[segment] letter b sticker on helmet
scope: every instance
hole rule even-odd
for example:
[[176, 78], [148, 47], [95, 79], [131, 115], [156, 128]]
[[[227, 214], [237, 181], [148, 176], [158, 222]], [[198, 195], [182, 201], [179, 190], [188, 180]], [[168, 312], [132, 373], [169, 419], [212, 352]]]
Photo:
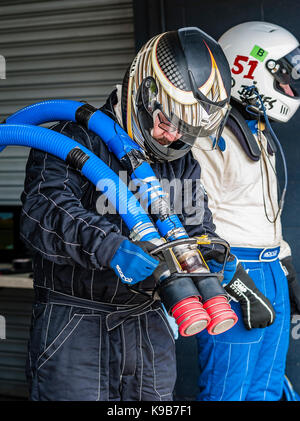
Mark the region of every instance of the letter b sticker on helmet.
[[261, 62], [263, 62], [267, 56], [268, 54], [268, 52], [262, 48], [256, 45], [255, 45], [252, 50], [251, 49], [250, 55], [255, 58]]

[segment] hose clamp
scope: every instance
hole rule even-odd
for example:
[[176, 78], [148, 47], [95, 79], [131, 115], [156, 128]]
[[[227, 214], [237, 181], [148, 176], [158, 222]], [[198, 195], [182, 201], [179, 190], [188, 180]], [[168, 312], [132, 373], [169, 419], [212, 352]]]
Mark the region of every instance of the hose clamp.
[[141, 241], [145, 236], [149, 234], [156, 233], [157, 235], [157, 232], [155, 228], [152, 223], [139, 223], [135, 225], [130, 232], [129, 237], [132, 241]]

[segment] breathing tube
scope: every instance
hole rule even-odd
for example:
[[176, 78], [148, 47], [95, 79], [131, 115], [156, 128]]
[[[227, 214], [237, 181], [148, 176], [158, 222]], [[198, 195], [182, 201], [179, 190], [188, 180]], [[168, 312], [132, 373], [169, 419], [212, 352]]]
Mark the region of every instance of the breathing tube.
[[[260, 101], [256, 103], [257, 106], [261, 106], [266, 125], [270, 132], [279, 150], [281, 157], [283, 165], [284, 175], [284, 184], [280, 200], [279, 201], [279, 207], [277, 215], [275, 221], [282, 210], [283, 209], [285, 197], [287, 189], [288, 181], [288, 177], [287, 166], [285, 156], [281, 144], [270, 123], [265, 106], [263, 102], [262, 98], [257, 89], [255, 85], [247, 86], [246, 90], [252, 94]], [[251, 105], [249, 104], [246, 108], [247, 112], [257, 117], [257, 114], [250, 110]]]
[[[137, 225], [150, 227], [152, 225], [149, 217], [136, 200], [133, 194], [128, 189], [125, 183], [100, 159], [89, 150], [79, 143], [64, 135], [42, 127], [37, 127], [29, 125], [6, 125], [0, 125], [0, 145], [12, 145], [27, 146], [42, 150], [54, 155], [63, 160], [75, 169], [80, 170], [82, 174], [101, 190], [106, 190], [105, 194], [115, 207], [130, 230]], [[143, 239], [146, 241], [161, 238], [153, 225], [152, 230], [144, 234]]]
[[[146, 213], [141, 212], [141, 206], [137, 206], [138, 214], [134, 220], [131, 216], [126, 218], [120, 213], [129, 229], [132, 240], [143, 240], [151, 241], [159, 246], [153, 252], [162, 253], [168, 262], [173, 262], [173, 271], [168, 271], [168, 276], [159, 282], [158, 293], [168, 312], [175, 317], [181, 335], [190, 336], [206, 328], [211, 335], [221, 333], [232, 327], [237, 322], [237, 317], [230, 307], [225, 292], [221, 286], [218, 277], [210, 275], [208, 268], [197, 246], [198, 242], [189, 238], [177, 215], [170, 214], [163, 190], [150, 165], [146, 162], [143, 150], [135, 143], [121, 127], [105, 114], [88, 104], [73, 101], [61, 100], [53, 100], [34, 104], [19, 111], [6, 119], [5, 125], [0, 126], [0, 146], [14, 143], [8, 143], [12, 138], [19, 139], [13, 132], [14, 127], [18, 134], [27, 133], [26, 127], [30, 127], [31, 132], [40, 136], [39, 141], [29, 145], [27, 136], [25, 146], [30, 146], [47, 151], [65, 160], [72, 166], [78, 166], [76, 153], [80, 155], [80, 171], [101, 190], [101, 178], [112, 177], [106, 165], [90, 151], [79, 144], [72, 144], [61, 154], [60, 147], [67, 137], [49, 130], [32, 126], [48, 122], [62, 120], [70, 120], [81, 124], [101, 137], [108, 147], [116, 156], [129, 172], [132, 180], [139, 186], [139, 192], [148, 210], [155, 208], [155, 214], [150, 213], [160, 234], [153, 235], [155, 228]], [[112, 178], [117, 186], [122, 186], [120, 199], [135, 203], [132, 196], [124, 194], [124, 185]], [[9, 127], [12, 132], [11, 139], [2, 128]], [[159, 242], [162, 236], [168, 242], [172, 242], [172, 246]], [[134, 206], [125, 208], [130, 216]], [[99, 163], [101, 169], [93, 173]], [[46, 132], [57, 135], [47, 137]], [[55, 143], [55, 147], [49, 148], [51, 142]], [[33, 128], [40, 130], [44, 132], [34, 132]], [[118, 212], [117, 204], [110, 200], [115, 206]], [[88, 164], [90, 158], [93, 165]], [[178, 274], [178, 265], [180, 269]]]
[[[143, 202], [147, 208], [152, 207], [161, 213], [168, 213], [167, 217], [162, 222], [160, 218], [156, 223], [162, 236], [163, 236], [172, 229], [177, 229], [176, 234], [176, 239], [188, 237], [178, 217], [175, 215], [170, 216], [166, 208], [166, 203], [163, 199], [165, 195], [151, 167], [145, 160], [144, 152], [128, 135], [120, 126], [104, 113], [89, 104], [67, 100], [52, 100], [33, 104], [18, 111], [6, 119], [5, 124], [23, 124], [38, 125], [51, 122], [65, 120], [76, 122], [82, 125], [100, 136], [107, 146], [110, 151], [116, 156], [124, 167], [130, 174], [131, 179], [139, 188], [139, 193]], [[160, 205], [153, 203], [158, 200], [160, 201]]]

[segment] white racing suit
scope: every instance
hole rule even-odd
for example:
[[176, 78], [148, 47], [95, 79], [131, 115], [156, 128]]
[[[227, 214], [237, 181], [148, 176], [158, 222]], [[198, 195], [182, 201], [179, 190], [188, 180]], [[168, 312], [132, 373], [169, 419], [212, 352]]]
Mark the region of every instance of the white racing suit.
[[258, 158], [250, 155], [244, 143], [230, 130], [230, 119], [222, 134], [222, 150], [206, 151], [193, 148], [194, 157], [198, 160], [202, 168], [201, 179], [209, 198], [209, 206], [212, 212], [217, 234], [229, 242], [232, 254], [236, 255], [255, 283], [257, 287], [271, 302], [276, 314], [275, 322], [267, 328], [247, 330], [244, 326], [239, 303], [230, 301], [239, 318], [238, 322], [231, 330], [219, 335], [211, 336], [205, 331], [197, 335], [200, 370], [199, 386], [200, 390], [197, 400], [211, 400], [238, 401], [242, 400], [261, 401], [265, 400], [273, 401], [282, 399], [286, 356], [288, 349], [290, 313], [287, 281], [280, 263], [281, 259], [291, 254], [290, 247], [282, 238], [280, 215], [273, 222], [278, 211], [277, 182], [275, 171], [275, 155], [262, 131], [258, 130], [253, 120], [249, 125], [261, 152]]

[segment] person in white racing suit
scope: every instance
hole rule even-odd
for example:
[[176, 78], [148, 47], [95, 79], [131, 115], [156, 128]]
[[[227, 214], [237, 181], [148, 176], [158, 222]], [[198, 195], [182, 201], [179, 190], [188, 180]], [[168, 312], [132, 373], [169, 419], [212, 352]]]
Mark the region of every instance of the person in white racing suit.
[[[213, 150], [205, 151], [193, 148], [194, 157], [198, 160], [202, 168], [201, 179], [209, 198], [209, 206], [212, 212], [217, 234], [229, 242], [232, 253], [254, 281], [257, 289], [269, 299], [275, 311], [275, 321], [268, 326], [256, 322], [256, 310], [248, 296], [249, 289], [238, 279], [228, 282], [225, 289], [233, 298], [232, 307], [239, 316], [239, 321], [232, 329], [218, 336], [210, 336], [204, 331], [197, 335], [200, 371], [198, 400], [253, 401], [274, 401], [282, 399], [286, 358], [289, 343], [290, 305], [293, 313], [300, 311], [300, 289], [289, 246], [282, 236], [281, 215], [286, 184], [281, 194], [278, 194], [278, 179], [275, 166], [276, 156], [283, 155], [282, 148], [268, 121], [288, 122], [298, 109], [300, 101], [296, 86], [300, 74], [297, 70], [297, 64], [300, 58], [299, 42], [291, 33], [279, 26], [264, 22], [245, 22], [230, 29], [218, 39], [230, 65], [232, 76], [232, 109], [218, 144], [211, 138]], [[219, 271], [223, 264], [214, 258], [209, 264], [211, 271]], [[223, 286], [227, 283], [224, 276]]]

